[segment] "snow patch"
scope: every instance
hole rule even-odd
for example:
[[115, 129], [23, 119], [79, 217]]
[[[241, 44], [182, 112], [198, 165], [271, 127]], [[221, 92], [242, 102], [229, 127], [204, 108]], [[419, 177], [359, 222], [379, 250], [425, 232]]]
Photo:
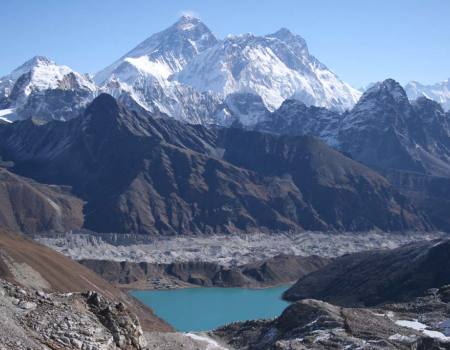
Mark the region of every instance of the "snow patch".
[[428, 326], [422, 323], [417, 320], [398, 320], [394, 322], [396, 323], [396, 324], [402, 327], [410, 328], [421, 332], [430, 337], [439, 339], [445, 341], [450, 341], [450, 337], [448, 337], [444, 334], [442, 332], [426, 329], [429, 327]]
[[140, 56], [142, 57], [135, 58], [129, 57], [124, 60], [136, 67], [140, 71], [149, 74], [161, 79], [167, 79], [172, 73], [171, 68], [164, 62], [158, 61], [160, 60], [155, 61], [151, 61], [148, 56]]
[[229, 349], [222, 346], [216, 341], [208, 336], [195, 333], [185, 333], [185, 335], [193, 339], [194, 340], [203, 342], [207, 343], [207, 347], [206, 350], [227, 350]]
[[0, 120], [4, 121], [8, 123], [11, 123], [13, 120], [14, 110], [16, 109], [12, 108], [9, 108], [11, 109], [6, 109], [0, 110]]

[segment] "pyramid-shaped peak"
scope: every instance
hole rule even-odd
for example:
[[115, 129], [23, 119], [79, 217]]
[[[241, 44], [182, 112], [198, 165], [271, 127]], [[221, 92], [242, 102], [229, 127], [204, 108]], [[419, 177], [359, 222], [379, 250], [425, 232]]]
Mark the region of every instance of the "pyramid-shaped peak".
[[86, 114], [90, 114], [96, 111], [101, 110], [117, 110], [118, 108], [118, 104], [116, 100], [112, 95], [106, 93], [102, 93], [94, 99], [89, 105], [86, 111]]
[[399, 83], [393, 79], [389, 78], [381, 82], [376, 83], [365, 92], [363, 96], [367, 96], [383, 94], [388, 94], [392, 96], [396, 101], [408, 99], [405, 91]]
[[40, 55], [37, 55], [33, 57], [28, 61], [26, 62], [32, 63], [36, 63], [36, 64], [40, 63], [51, 64], [54, 62], [48, 58], [48, 57]]
[[277, 37], [281, 37], [296, 36], [290, 30], [284, 27], [283, 27], [279, 29], [279, 30], [272, 34], [270, 35], [273, 36]]
[[46, 66], [53, 65], [56, 63], [44, 56], [36, 55], [27, 61], [17, 68], [16, 67], [15, 71], [31, 70], [33, 67], [40, 66]]
[[299, 55], [308, 55], [308, 49], [306, 41], [304, 38], [297, 34], [292, 33], [289, 29], [283, 27], [274, 33], [266, 36], [270, 38], [275, 38], [285, 43]]
[[198, 27], [199, 26], [206, 28], [207, 28], [205, 24], [197, 17], [187, 14], [183, 14], [179, 19], [171, 28], [175, 28], [179, 30], [186, 31], [192, 30]]

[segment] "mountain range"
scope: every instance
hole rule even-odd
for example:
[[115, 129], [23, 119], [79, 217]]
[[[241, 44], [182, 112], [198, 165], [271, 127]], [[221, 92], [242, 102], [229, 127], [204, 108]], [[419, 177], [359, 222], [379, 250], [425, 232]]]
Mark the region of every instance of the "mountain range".
[[422, 96], [440, 103], [445, 110], [450, 110], [450, 78], [445, 81], [429, 85], [423, 84], [419, 82], [413, 81], [405, 85], [405, 90], [408, 96], [412, 101]]
[[[169, 28], [151, 36], [93, 77], [76, 73], [68, 67], [57, 65], [49, 59], [39, 56], [33, 58], [0, 80], [0, 117], [11, 119], [22, 119], [33, 117], [46, 121], [53, 119], [63, 120], [72, 117], [99, 93], [108, 92], [130, 108], [164, 113], [176, 119], [192, 123], [229, 125], [238, 119], [244, 124], [253, 124], [264, 117], [266, 109], [273, 111], [287, 98], [296, 98], [309, 105], [318, 105], [337, 110], [347, 109], [356, 103], [361, 93], [342, 81], [324, 65], [309, 53], [305, 40], [283, 28], [273, 34], [259, 37], [252, 35], [230, 36], [222, 40], [216, 38], [206, 25], [196, 18], [185, 15]], [[259, 99], [257, 112], [250, 115], [240, 115], [235, 101], [252, 105]]]
[[318, 140], [307, 136], [279, 136], [234, 128], [208, 128], [198, 125], [188, 125], [168, 118], [155, 118], [147, 112], [131, 111], [107, 94], [102, 94], [89, 105], [83, 117], [64, 122], [56, 121], [40, 124], [30, 120], [0, 125], [0, 153], [5, 160], [14, 164], [10, 169], [16, 173], [43, 183], [70, 186], [73, 194], [84, 201], [84, 227], [95, 231], [150, 234], [177, 234], [249, 232], [258, 230], [276, 232], [302, 229], [321, 230], [366, 230], [377, 228], [384, 230], [427, 229], [432, 225], [406, 198], [401, 195], [379, 174], [335, 151]]
[[[345, 83], [310, 54], [305, 40], [285, 29], [263, 36], [247, 34], [219, 39], [197, 18], [184, 15], [171, 27], [150, 37], [94, 76], [82, 75], [39, 55], [0, 80], [0, 155], [14, 165], [3, 172], [10, 181], [27, 181], [41, 192], [46, 184], [71, 187], [72, 195], [85, 202], [82, 219], [78, 211], [70, 209], [75, 218], [67, 221], [97, 231], [155, 233], [159, 234], [244, 231], [260, 229], [272, 231], [303, 229], [364, 230], [374, 228], [391, 230], [438, 228], [448, 230], [450, 223], [445, 217], [449, 203], [445, 196], [450, 187], [450, 116], [440, 104], [423, 96], [411, 102], [405, 89], [392, 79], [374, 84], [362, 94]], [[368, 198], [375, 207], [352, 218], [350, 209]], [[60, 223], [42, 224], [39, 229], [68, 228]], [[19, 199], [9, 196], [3, 210], [10, 210]], [[26, 225], [16, 220], [10, 220], [9, 225]], [[25, 119], [9, 125], [8, 119]], [[333, 149], [310, 137], [321, 139]]]
[[[324, 107], [333, 111], [343, 112], [352, 108], [361, 96], [361, 92], [348, 85], [309, 52], [306, 40], [284, 28], [274, 33], [263, 36], [248, 34], [229, 36], [222, 40], [216, 37], [206, 25], [195, 17], [183, 16], [170, 27], [151, 36], [108, 66], [92, 76], [79, 74], [66, 66], [58, 65], [49, 59], [41, 56], [36, 56], [0, 79], [0, 119], [13, 120], [34, 117], [41, 120], [66, 120], [80, 114], [98, 93], [106, 92], [118, 98], [120, 102], [135, 110], [143, 109], [154, 113], [160, 112], [181, 121], [206, 125], [215, 124], [228, 126], [237, 121], [248, 127], [264, 120], [267, 114], [279, 108], [286, 99], [299, 100], [308, 106]], [[421, 96], [436, 100], [448, 110], [449, 97], [448, 82], [427, 86], [412, 81], [404, 88], [412, 101]]]
[[391, 78], [374, 85], [364, 93], [356, 105], [349, 111], [341, 113], [314, 106], [309, 107], [299, 101], [287, 100], [278, 110], [268, 115], [265, 121], [256, 124], [254, 128], [261, 131], [293, 135], [313, 135], [323, 140], [333, 147], [361, 162], [381, 171], [399, 170], [436, 176], [450, 177], [450, 112], [446, 113], [437, 102], [421, 97], [411, 103], [404, 89]]

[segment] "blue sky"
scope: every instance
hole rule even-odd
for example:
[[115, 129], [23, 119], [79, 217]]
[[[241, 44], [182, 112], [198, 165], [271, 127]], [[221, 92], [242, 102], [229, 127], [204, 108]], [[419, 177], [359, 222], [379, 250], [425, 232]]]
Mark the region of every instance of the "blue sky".
[[357, 87], [364, 86], [371, 82], [391, 77], [403, 83], [410, 80], [416, 80], [426, 83], [441, 81], [450, 77], [450, 0], [230, 0], [224, 1], [212, 0], [0, 0], [0, 24], [2, 31], [0, 46], [0, 76], [4, 75], [34, 55], [41, 54], [81, 72], [95, 72], [106, 66], [153, 33], [169, 27], [185, 11], [196, 13], [218, 37], [247, 32], [258, 34], [268, 34], [284, 26], [307, 40], [311, 52], [344, 80]]

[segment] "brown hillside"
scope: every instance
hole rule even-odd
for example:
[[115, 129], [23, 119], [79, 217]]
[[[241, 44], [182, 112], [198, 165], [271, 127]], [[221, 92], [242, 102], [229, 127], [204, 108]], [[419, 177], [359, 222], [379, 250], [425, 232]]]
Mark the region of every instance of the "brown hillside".
[[142, 326], [147, 330], [170, 331], [172, 328], [154, 315], [151, 310], [107, 282], [90, 270], [74, 261], [48, 248], [28, 239], [0, 228], [0, 277], [14, 283], [27, 286], [40, 287], [45, 290], [63, 292], [80, 292], [90, 290], [94, 290], [113, 300], [119, 300], [125, 303], [140, 319]]

